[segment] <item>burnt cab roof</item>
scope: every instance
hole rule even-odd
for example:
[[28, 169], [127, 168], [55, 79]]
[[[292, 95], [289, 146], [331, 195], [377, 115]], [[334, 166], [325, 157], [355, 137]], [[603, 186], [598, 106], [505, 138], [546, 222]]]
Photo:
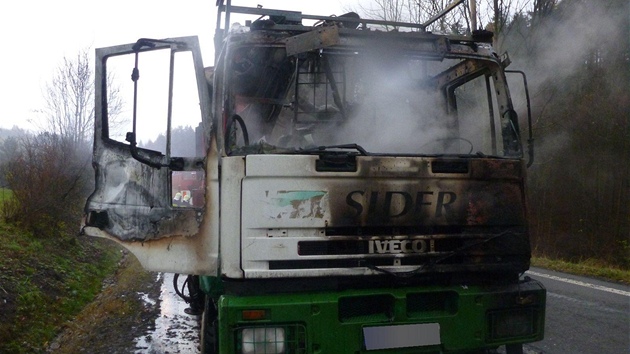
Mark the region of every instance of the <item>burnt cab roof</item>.
[[[475, 31], [472, 36], [460, 36], [437, 34], [425, 31], [427, 24], [418, 24], [366, 19], [362, 19], [355, 13], [350, 13], [339, 16], [325, 16], [305, 15], [300, 12], [224, 5], [220, 5], [219, 17], [217, 23], [217, 40], [226, 39], [230, 42], [253, 43], [286, 42], [287, 55], [294, 55], [319, 49], [351, 51], [368, 48], [380, 48], [389, 49], [405, 55], [418, 56], [440, 60], [446, 57], [462, 57], [483, 58], [498, 61], [498, 57], [491, 46], [493, 32], [485, 31]], [[221, 27], [221, 12], [225, 12], [225, 22], [229, 23], [231, 13], [257, 16], [254, 21], [249, 20], [245, 22], [246, 31], [230, 31], [229, 36]], [[304, 20], [316, 21], [311, 26], [302, 24]], [[396, 30], [384, 31], [384, 26], [392, 26]]]

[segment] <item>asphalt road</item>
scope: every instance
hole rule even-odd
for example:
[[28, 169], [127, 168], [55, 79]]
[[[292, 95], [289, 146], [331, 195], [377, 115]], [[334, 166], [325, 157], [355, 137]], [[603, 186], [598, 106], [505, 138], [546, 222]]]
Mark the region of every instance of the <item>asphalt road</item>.
[[618, 284], [536, 268], [532, 268], [526, 275], [542, 282], [547, 289], [547, 298], [545, 340], [526, 346], [526, 352], [553, 354], [578, 353], [583, 354], [613, 354], [630, 353], [630, 287]]
[[[158, 280], [161, 284], [161, 290], [158, 299], [153, 299], [149, 296], [143, 297], [143, 300], [153, 307], [158, 302], [160, 307], [160, 314], [155, 320], [155, 324], [153, 330], [136, 338], [135, 354], [167, 354], [171, 353], [194, 354], [199, 353], [199, 335], [200, 325], [198, 316], [187, 315], [184, 310], [189, 306], [175, 292], [173, 288], [173, 273], [163, 273], [159, 275]], [[180, 289], [183, 284], [183, 280], [187, 277], [183, 276], [179, 278]]]

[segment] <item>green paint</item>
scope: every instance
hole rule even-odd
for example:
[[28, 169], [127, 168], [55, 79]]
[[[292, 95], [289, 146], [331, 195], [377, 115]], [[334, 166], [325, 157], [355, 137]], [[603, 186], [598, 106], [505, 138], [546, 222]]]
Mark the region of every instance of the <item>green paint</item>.
[[[386, 289], [372, 289], [246, 296], [222, 295], [219, 300], [219, 353], [238, 353], [240, 328], [253, 327], [283, 328], [287, 334], [285, 339], [291, 349], [286, 353], [366, 353], [364, 347], [363, 328], [369, 326], [387, 326], [426, 323], [439, 323], [441, 345], [421, 347], [379, 350], [374, 353], [468, 353], [476, 350], [493, 348], [504, 344], [523, 343], [541, 340], [543, 336], [545, 300], [545, 290], [537, 286], [528, 287], [527, 293], [536, 301], [520, 306], [508, 300], [519, 297], [518, 286], [508, 286], [503, 287], [459, 286], [433, 286]], [[492, 324], [488, 320], [488, 312], [527, 307], [534, 313], [534, 332], [528, 335], [501, 340], [491, 339]], [[262, 309], [267, 311], [267, 318], [256, 321], [242, 320], [242, 310]]]

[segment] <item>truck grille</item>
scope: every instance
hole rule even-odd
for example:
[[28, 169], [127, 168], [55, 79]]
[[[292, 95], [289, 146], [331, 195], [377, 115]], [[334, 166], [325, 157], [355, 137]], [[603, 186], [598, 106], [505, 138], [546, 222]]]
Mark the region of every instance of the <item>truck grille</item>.
[[[335, 259], [303, 260], [269, 261], [269, 270], [276, 270], [305, 269], [330, 268], [352, 268], [369, 267], [373, 266], [380, 267], [390, 266], [394, 265], [392, 258], [364, 258], [360, 259]], [[420, 266], [429, 263], [427, 258], [401, 258], [399, 266]], [[465, 264], [474, 264], [471, 257], [467, 262], [464, 257], [456, 257], [454, 256], [445, 261], [440, 262], [440, 264], [456, 264], [460, 265]], [[480, 261], [481, 257], [475, 257], [474, 261]], [[495, 260], [494, 256], [491, 260]]]
[[294, 245], [298, 258], [286, 259], [268, 259], [268, 270], [297, 270], [366, 268], [382, 272], [393, 271], [391, 267], [414, 267], [413, 273], [444, 272], [501, 272], [526, 270], [529, 265], [529, 247], [526, 230], [518, 226], [501, 230], [490, 229], [465, 230], [459, 234], [420, 234], [396, 235], [330, 236], [317, 240], [298, 240]]
[[[385, 240], [381, 239], [371, 240], [345, 240], [323, 241], [302, 241], [298, 242], [298, 254], [301, 256], [326, 255], [346, 255], [390, 253], [406, 253], [415, 254], [449, 252], [461, 248], [464, 244], [465, 240], [461, 238], [446, 238], [438, 239], [416, 238], [410, 238], [406, 239], [399, 239]], [[391, 249], [395, 246], [395, 250]]]
[[338, 312], [340, 322], [347, 323], [353, 322], [358, 323], [391, 321], [394, 317], [394, 297], [388, 294], [382, 294], [380, 295], [354, 296], [340, 298], [338, 304]]

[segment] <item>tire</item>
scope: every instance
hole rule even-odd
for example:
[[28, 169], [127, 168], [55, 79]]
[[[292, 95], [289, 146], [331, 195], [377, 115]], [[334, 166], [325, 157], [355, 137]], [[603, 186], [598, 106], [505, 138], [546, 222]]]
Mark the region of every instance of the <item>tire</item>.
[[506, 354], [523, 354], [523, 348], [522, 344], [510, 344], [505, 346], [506, 348]]
[[201, 320], [200, 340], [201, 354], [218, 354], [218, 338], [217, 315], [217, 311], [213, 301], [210, 297], [206, 295], [204, 301], [204, 308]]

